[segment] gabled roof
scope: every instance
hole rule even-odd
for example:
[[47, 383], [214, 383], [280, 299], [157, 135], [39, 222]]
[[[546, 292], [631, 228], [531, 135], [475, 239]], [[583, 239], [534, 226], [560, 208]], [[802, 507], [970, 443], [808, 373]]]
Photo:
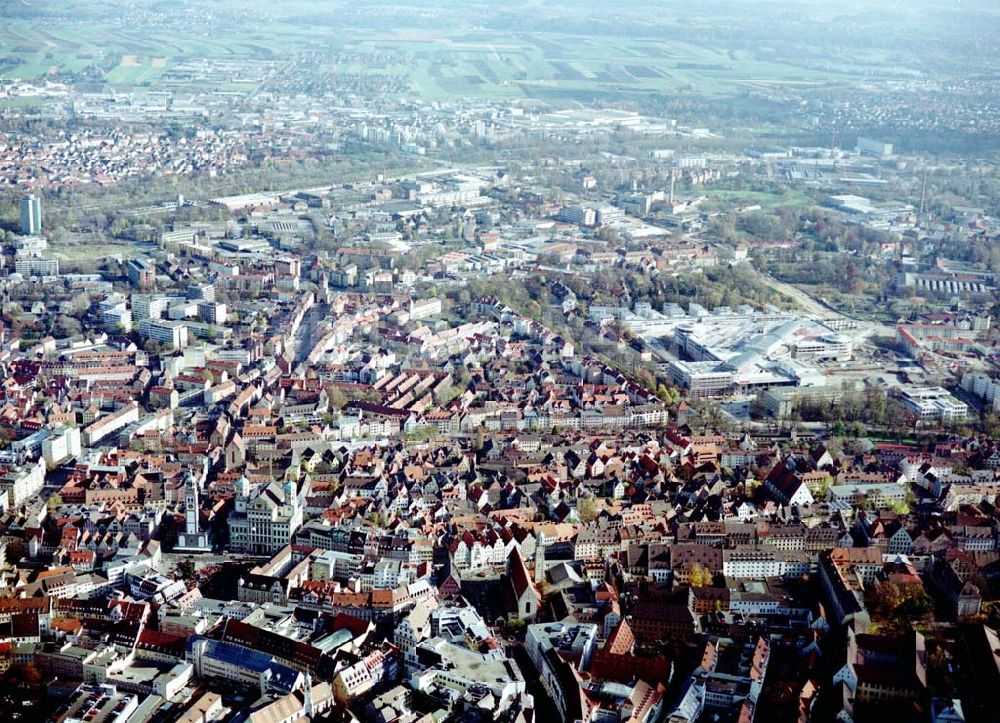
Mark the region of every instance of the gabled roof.
[[514, 592], [515, 598], [520, 599], [526, 592], [530, 592], [534, 597], [539, 598], [538, 592], [535, 588], [522, 557], [519, 548], [515, 546], [512, 549], [508, 561], [508, 572], [511, 586]]

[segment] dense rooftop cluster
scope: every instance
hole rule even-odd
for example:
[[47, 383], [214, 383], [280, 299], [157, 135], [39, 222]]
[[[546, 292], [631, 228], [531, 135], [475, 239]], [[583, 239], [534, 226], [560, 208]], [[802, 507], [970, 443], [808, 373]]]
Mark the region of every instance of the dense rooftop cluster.
[[[987, 137], [996, 128], [995, 105], [984, 80], [942, 85], [905, 74], [861, 103], [841, 103], [843, 87], [795, 80], [783, 88], [749, 81], [740, 101], [792, 116], [810, 130], [740, 147], [725, 129], [689, 125], [647, 105], [554, 107], [526, 97], [407, 99], [410, 63], [446, 84], [466, 83], [420, 48], [401, 56], [381, 46], [315, 48], [307, 42], [294, 57], [116, 58], [117, 74], [149, 72], [153, 82], [118, 93], [89, 77], [0, 81], [0, 101], [42, 98], [50, 116], [26, 106], [0, 141], [0, 184], [16, 191], [21, 219], [4, 219], [0, 263], [0, 709], [64, 723], [293, 723], [297, 721], [653, 723], [914, 720], [950, 723], [993, 720], [1000, 673], [1000, 386], [995, 325], [1000, 219], [983, 201], [996, 172], [992, 158], [950, 169], [893, 148], [900, 129]], [[360, 158], [394, 171], [284, 191], [284, 169], [319, 173], [326, 161]], [[173, 201], [105, 210], [79, 187], [127, 187], [141, 180], [171, 186]], [[270, 12], [251, 19], [212, 8], [181, 14], [193, 39], [277, 20]], [[164, 5], [107, 12], [126, 28], [171, 26], [178, 11]], [[794, 145], [792, 139], [835, 130], [860, 136], [854, 148]], [[656, 45], [643, 45], [649, 58], [622, 66], [633, 83], [658, 79]], [[223, 196], [186, 198], [176, 190], [209, 179]], [[485, 76], [521, 47], [489, 47], [495, 59], [474, 65]], [[728, 73], [726, 66], [687, 62], [676, 70]], [[568, 62], [556, 61], [561, 80], [587, 80]], [[357, 22], [382, 23], [371, 9], [344, 9]], [[968, 200], [932, 187], [966, 181]], [[420, 24], [439, 20], [434, 8], [414, 12]], [[618, 83], [610, 64], [591, 80]]]
[[[559, 332], [493, 296], [425, 295], [429, 279], [460, 287], [484, 272], [451, 254], [404, 268], [400, 253], [373, 245], [343, 246], [330, 259], [304, 250], [292, 201], [264, 196], [218, 202], [262, 206], [239, 238], [207, 228], [178, 227], [114, 275], [59, 274], [49, 305], [65, 295], [93, 332], [28, 342], [4, 329], [2, 408], [4, 599], [0, 601], [7, 665], [63, 684], [68, 697], [56, 720], [81, 714], [157, 721], [164, 705], [181, 716], [235, 714], [262, 721], [351, 713], [362, 720], [415, 720], [424, 715], [528, 721], [551, 706], [565, 720], [693, 721], [716, 712], [742, 719], [805, 707], [845, 716], [897, 700], [937, 706], [948, 700], [938, 660], [965, 644], [973, 649], [995, 633], [982, 624], [961, 628], [954, 642], [907, 630], [910, 623], [977, 620], [997, 590], [1000, 453], [991, 439], [953, 437], [947, 442], [825, 444], [820, 436], [747, 427], [743, 432], [713, 430], [669, 390], [648, 388], [594, 345], [583, 351], [568, 322], [605, 336], [630, 328], [650, 341], [679, 333], [706, 358], [851, 358], [844, 323], [738, 311], [591, 305], [585, 321], [570, 277], [552, 286]], [[509, 269], [522, 269], [559, 253], [586, 270], [607, 263], [564, 228], [555, 239], [518, 239], [509, 230], [484, 228], [476, 234]], [[475, 206], [481, 182], [465, 177], [443, 187], [417, 183], [417, 194], [456, 193]], [[635, 263], [612, 252], [607, 262]]]

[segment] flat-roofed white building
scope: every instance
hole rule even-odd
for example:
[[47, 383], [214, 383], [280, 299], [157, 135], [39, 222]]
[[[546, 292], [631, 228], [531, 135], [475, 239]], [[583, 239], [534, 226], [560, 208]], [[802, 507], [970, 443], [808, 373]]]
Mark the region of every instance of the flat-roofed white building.
[[159, 320], [147, 319], [139, 322], [136, 329], [140, 335], [149, 339], [169, 345], [174, 349], [182, 349], [188, 346], [188, 327], [184, 322], [173, 320]]
[[901, 389], [900, 402], [905, 409], [915, 415], [922, 421], [962, 422], [968, 417], [968, 406], [956, 398], [946, 390], [940, 387], [928, 387], [924, 388], [906, 387]]

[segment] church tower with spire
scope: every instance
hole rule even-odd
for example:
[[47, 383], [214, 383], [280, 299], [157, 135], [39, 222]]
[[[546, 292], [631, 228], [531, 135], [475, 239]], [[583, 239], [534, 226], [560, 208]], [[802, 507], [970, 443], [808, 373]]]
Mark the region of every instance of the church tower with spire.
[[534, 583], [541, 584], [545, 582], [545, 574], [546, 560], [544, 538], [543, 532], [539, 531], [536, 535], [535, 566], [534, 571]]
[[199, 506], [199, 497], [197, 485], [192, 474], [188, 473], [185, 479], [185, 532], [186, 536], [196, 536], [200, 531]]
[[313, 685], [311, 673], [307, 671], [305, 675], [303, 695], [304, 701], [303, 709], [305, 714], [305, 717], [311, 720], [314, 716], [315, 713], [312, 692]]

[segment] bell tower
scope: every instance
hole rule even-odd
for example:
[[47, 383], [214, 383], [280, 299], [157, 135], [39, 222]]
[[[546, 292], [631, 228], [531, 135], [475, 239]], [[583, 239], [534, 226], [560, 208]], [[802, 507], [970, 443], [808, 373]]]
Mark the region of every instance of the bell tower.
[[185, 480], [185, 531], [186, 535], [193, 537], [198, 535], [200, 531], [199, 506], [199, 498], [197, 486], [193, 476], [189, 473]]

